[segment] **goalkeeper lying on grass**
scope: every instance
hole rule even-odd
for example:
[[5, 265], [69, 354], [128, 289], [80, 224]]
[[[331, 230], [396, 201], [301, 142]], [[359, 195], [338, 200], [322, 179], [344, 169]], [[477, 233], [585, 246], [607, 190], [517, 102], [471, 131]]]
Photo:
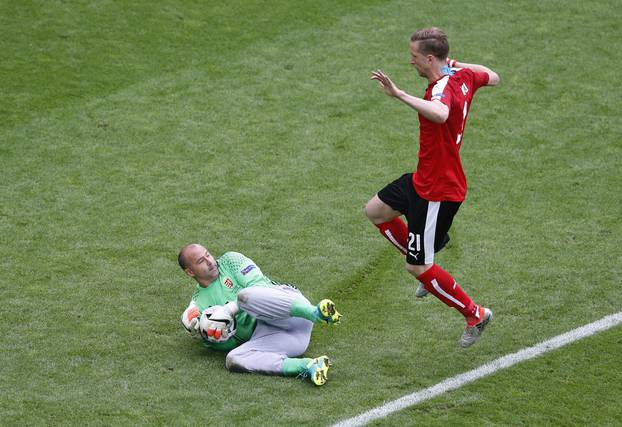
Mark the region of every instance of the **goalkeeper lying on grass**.
[[227, 352], [226, 365], [228, 370], [236, 372], [252, 372], [273, 375], [296, 376], [308, 377], [315, 385], [322, 385], [326, 382], [329, 363], [327, 355], [314, 358], [299, 358], [307, 349], [314, 323], [323, 322], [333, 324], [339, 322], [341, 316], [335, 309], [334, 302], [324, 299], [315, 307], [292, 285], [278, 283], [266, 277], [254, 262], [240, 253], [228, 252], [216, 260], [205, 247], [198, 244], [189, 244], [182, 248], [178, 256], [179, 264], [186, 274], [198, 282], [189, 305], [182, 315], [182, 324], [191, 335], [201, 338], [206, 347]]

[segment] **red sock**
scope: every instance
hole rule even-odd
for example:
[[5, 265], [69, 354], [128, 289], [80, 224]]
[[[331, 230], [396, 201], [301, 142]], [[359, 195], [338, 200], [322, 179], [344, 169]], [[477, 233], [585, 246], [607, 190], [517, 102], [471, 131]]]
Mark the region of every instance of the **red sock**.
[[467, 320], [467, 323], [472, 322], [479, 323], [480, 307], [474, 304], [470, 297], [463, 291], [450, 274], [434, 263], [433, 266], [421, 275], [416, 278], [424, 284], [425, 289], [430, 292], [447, 305], [455, 308], [463, 314]]
[[401, 253], [405, 255], [406, 251], [408, 235], [408, 228], [405, 222], [401, 218], [397, 217], [389, 222], [379, 224], [375, 224], [383, 236], [398, 249]]

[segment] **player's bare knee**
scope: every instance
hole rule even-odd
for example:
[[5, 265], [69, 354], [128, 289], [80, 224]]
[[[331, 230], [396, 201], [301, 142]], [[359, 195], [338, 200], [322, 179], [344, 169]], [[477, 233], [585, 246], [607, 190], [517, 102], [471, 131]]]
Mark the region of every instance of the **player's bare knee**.
[[407, 263], [406, 262], [405, 267], [408, 272], [415, 277], [417, 277], [424, 273], [424, 272], [432, 266], [432, 264], [426, 265], [415, 265]]
[[363, 211], [364, 213], [371, 222], [375, 224], [385, 222], [383, 216], [378, 208], [375, 204], [373, 198], [364, 206]]
[[372, 210], [370, 206], [370, 202], [366, 202], [368, 203], [363, 207], [363, 212], [369, 220], [373, 222], [373, 219]]
[[401, 213], [395, 210], [388, 205], [379, 198], [377, 194], [367, 202], [364, 208], [364, 212], [371, 222], [376, 225], [388, 222], [401, 215]]

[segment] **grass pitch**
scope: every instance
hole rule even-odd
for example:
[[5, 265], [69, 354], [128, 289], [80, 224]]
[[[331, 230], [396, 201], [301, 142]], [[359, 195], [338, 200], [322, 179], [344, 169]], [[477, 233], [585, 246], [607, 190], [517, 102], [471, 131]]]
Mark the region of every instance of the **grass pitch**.
[[[481, 2], [460, 4], [423, 1], [320, 2], [230, 2], [211, 5], [192, 2], [0, 2], [0, 158], [1, 312], [0, 420], [3, 425], [324, 425], [358, 413], [621, 309], [622, 151], [621, 91], [617, 81], [620, 10], [615, 2]], [[502, 77], [501, 87], [480, 91], [470, 113], [462, 153], [470, 190], [452, 229], [450, 245], [437, 259], [474, 298], [495, 310], [495, 319], [480, 343], [465, 352], [456, 346], [463, 324], [459, 315], [433, 299], [414, 300], [415, 284], [403, 269], [403, 261], [365, 219], [360, 208], [384, 184], [416, 166], [417, 115], [382, 94], [368, 76], [371, 69], [382, 68], [405, 90], [420, 96], [426, 85], [408, 66], [408, 37], [415, 28], [436, 24], [449, 33], [452, 57], [492, 66]], [[203, 242], [216, 254], [235, 249], [254, 259], [269, 276], [297, 283], [310, 300], [332, 297], [345, 317], [342, 326], [316, 329], [307, 355], [329, 354], [335, 362], [328, 384], [319, 390], [299, 380], [227, 373], [222, 355], [209, 353], [186, 337], [177, 323], [193, 289], [175, 265], [177, 249], [189, 241]], [[377, 425], [526, 425], [613, 424], [622, 417], [621, 332], [618, 327], [380, 421]]]

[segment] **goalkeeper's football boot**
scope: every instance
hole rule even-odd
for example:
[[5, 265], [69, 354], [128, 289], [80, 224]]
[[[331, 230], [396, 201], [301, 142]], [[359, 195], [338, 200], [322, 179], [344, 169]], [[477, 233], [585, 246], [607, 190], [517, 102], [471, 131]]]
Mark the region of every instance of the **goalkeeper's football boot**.
[[491, 310], [487, 308], [479, 307], [478, 312], [479, 322], [476, 323], [470, 326], [467, 325], [459, 341], [459, 345], [464, 348], [468, 347], [475, 343], [479, 338], [483, 332], [488, 323], [493, 319], [493, 314]]
[[336, 311], [335, 304], [329, 299], [324, 299], [318, 303], [317, 308], [318, 318], [323, 321], [329, 324], [335, 324], [339, 323], [342, 316], [339, 312]]
[[415, 297], [420, 298], [422, 298], [426, 297], [429, 293], [430, 292], [426, 290], [423, 283], [419, 283], [419, 284], [415, 292]]
[[328, 356], [324, 355], [313, 359], [307, 364], [306, 371], [304, 376], [307, 377], [308, 376], [311, 382], [317, 386], [321, 386], [325, 384], [327, 380], [328, 369], [330, 365]]

